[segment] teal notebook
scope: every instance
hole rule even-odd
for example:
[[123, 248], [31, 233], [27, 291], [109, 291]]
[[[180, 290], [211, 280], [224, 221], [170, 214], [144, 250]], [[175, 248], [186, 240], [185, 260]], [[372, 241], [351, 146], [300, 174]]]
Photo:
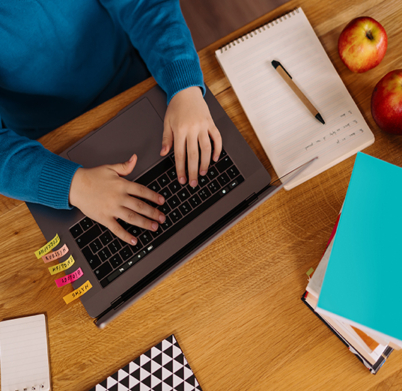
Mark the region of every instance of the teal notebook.
[[358, 152], [356, 159], [334, 242], [317, 307], [316, 312], [346, 321], [366, 331], [375, 333], [399, 345], [402, 345], [402, 168]]

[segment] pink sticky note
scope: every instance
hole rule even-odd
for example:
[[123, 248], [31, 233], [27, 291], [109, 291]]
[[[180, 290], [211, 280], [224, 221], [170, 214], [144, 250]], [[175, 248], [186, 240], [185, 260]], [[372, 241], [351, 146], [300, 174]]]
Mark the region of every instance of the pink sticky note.
[[75, 281], [80, 278], [83, 274], [81, 267], [74, 272], [70, 274], [55, 280], [57, 287], [61, 287], [67, 284]]
[[67, 254], [69, 250], [66, 244], [63, 247], [58, 250], [43, 256], [42, 258], [45, 263], [47, 263], [58, 259]]

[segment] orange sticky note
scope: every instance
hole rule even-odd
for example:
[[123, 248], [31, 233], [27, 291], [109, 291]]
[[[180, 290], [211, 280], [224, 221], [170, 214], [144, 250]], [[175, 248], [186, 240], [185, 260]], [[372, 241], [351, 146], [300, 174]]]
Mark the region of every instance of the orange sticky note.
[[49, 242], [41, 248], [35, 252], [35, 254], [38, 259], [50, 252], [50, 251], [60, 243], [60, 239], [57, 233], [56, 236]]
[[66, 244], [63, 247], [58, 250], [43, 256], [42, 257], [43, 261], [46, 263], [56, 260], [67, 254], [69, 250]]
[[75, 262], [75, 261], [72, 255], [67, 259], [67, 260], [59, 264], [52, 266], [48, 268], [51, 275], [53, 275], [65, 270], [66, 270], [72, 266]]
[[67, 305], [68, 304], [73, 301], [75, 300], [84, 294], [90, 289], [92, 288], [92, 286], [89, 280], [82, 285], [78, 288], [69, 294], [63, 297], [63, 298]]

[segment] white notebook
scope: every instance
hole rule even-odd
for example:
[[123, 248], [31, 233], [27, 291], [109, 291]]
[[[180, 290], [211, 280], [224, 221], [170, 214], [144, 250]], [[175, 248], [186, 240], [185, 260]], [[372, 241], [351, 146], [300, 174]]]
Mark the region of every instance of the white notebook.
[[17, 319], [0, 322], [0, 343], [1, 365], [1, 391], [50, 391], [50, 380], [47, 339], [46, 324], [46, 320], [44, 315], [37, 315]]
[[[278, 176], [282, 176], [317, 156], [317, 160], [299, 176], [284, 187], [288, 190], [300, 184], [361, 150], [374, 142], [374, 136], [329, 59], [302, 9], [298, 8], [280, 18], [261, 27], [217, 50], [216, 55], [240, 102], [251, 124], [271, 162]], [[321, 124], [308, 110], [271, 65], [272, 60], [278, 60], [291, 76], [293, 80], [323, 117], [326, 124]]]

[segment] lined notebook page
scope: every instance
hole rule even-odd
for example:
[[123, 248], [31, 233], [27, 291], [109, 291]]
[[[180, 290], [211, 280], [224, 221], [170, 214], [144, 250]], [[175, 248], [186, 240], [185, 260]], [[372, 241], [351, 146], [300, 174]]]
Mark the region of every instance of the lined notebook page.
[[[315, 157], [319, 157], [312, 165], [285, 187], [289, 190], [350, 156], [374, 142], [374, 136], [329, 59], [304, 13], [302, 9], [298, 9], [256, 30], [216, 51], [216, 56], [228, 78], [251, 124], [271, 162], [278, 176], [280, 177]], [[278, 60], [292, 77], [295, 83], [317, 109], [327, 123], [323, 126], [308, 110], [271, 65], [272, 60]]]
[[44, 314], [0, 322], [0, 342], [1, 364], [1, 391], [20, 391], [29, 390], [50, 391], [50, 383], [46, 323]]

